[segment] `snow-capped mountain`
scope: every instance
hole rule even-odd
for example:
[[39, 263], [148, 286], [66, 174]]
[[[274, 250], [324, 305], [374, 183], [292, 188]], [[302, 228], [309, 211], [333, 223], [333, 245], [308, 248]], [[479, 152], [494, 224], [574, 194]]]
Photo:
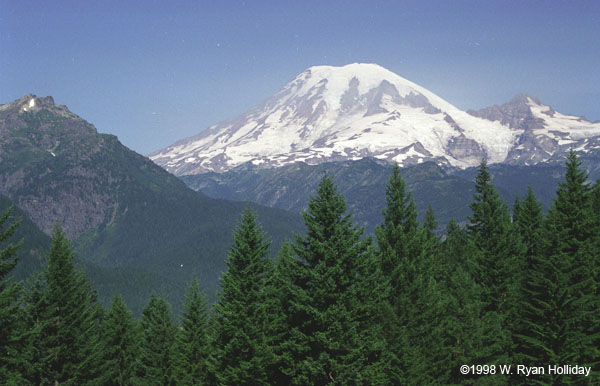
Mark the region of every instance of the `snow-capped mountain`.
[[[535, 125], [525, 127], [519, 117], [514, 117], [502, 106], [469, 113], [462, 111], [426, 89], [376, 64], [355, 64], [341, 67], [323, 66], [311, 67], [299, 75], [265, 103], [232, 120], [212, 126], [195, 136], [180, 141], [149, 156], [152, 160], [176, 175], [196, 174], [210, 171], [223, 172], [248, 162], [261, 167], [275, 167], [299, 161], [315, 164], [327, 161], [352, 160], [370, 157], [406, 165], [432, 160], [445, 165], [461, 168], [477, 165], [484, 158], [490, 163], [507, 162], [538, 162], [548, 159], [565, 146], [597, 146], [600, 135], [600, 123], [591, 123], [576, 117], [562, 115], [528, 97], [524, 97], [526, 108], [516, 111], [513, 115], [528, 109]], [[531, 156], [532, 144], [545, 150], [540, 156]]]
[[555, 160], [559, 162], [570, 149], [585, 153], [595, 150], [600, 150], [600, 121], [592, 123], [584, 118], [560, 113], [536, 99], [526, 95], [520, 94], [507, 103], [501, 106], [494, 106], [475, 111], [469, 110], [470, 114], [502, 123], [514, 130], [522, 131], [513, 147], [504, 161], [504, 163], [530, 165]]

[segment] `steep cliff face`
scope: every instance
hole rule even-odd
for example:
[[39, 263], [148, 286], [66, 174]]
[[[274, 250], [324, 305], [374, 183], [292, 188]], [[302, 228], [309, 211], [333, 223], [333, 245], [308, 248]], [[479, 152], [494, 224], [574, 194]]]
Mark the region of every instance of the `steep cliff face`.
[[105, 155], [106, 150], [114, 149], [116, 138], [108, 135], [99, 135], [92, 125], [69, 111], [66, 106], [56, 105], [52, 97], [39, 98], [34, 95], [28, 95], [12, 103], [0, 106], [0, 193], [9, 197], [31, 217], [48, 234], [56, 223], [62, 223], [68, 236], [74, 238], [91, 228], [107, 221], [116, 207], [116, 200], [110, 197], [109, 190], [113, 188], [103, 180], [115, 183], [114, 178], [105, 179], [104, 171], [95, 167]]

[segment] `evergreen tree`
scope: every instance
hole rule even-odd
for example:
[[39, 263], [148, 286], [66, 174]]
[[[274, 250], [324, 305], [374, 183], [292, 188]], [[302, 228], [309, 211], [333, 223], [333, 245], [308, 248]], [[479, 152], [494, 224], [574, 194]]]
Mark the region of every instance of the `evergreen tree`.
[[436, 275], [441, 287], [442, 294], [439, 342], [435, 345], [439, 348], [438, 354], [441, 358], [438, 363], [437, 381], [441, 384], [488, 384], [503, 383], [501, 378], [498, 383], [495, 377], [488, 376], [479, 378], [472, 375], [464, 375], [459, 372], [460, 366], [465, 363], [483, 363], [495, 353], [501, 349], [495, 341], [494, 337], [501, 333], [501, 321], [496, 313], [484, 313], [483, 290], [474, 278], [480, 253], [468, 233], [460, 227], [455, 221], [451, 220], [447, 226], [445, 239], [441, 246], [440, 258], [437, 265]]
[[[518, 363], [535, 366], [541, 353], [541, 347], [534, 344], [536, 332], [540, 323], [545, 323], [540, 319], [539, 307], [542, 303], [541, 298], [543, 292], [540, 283], [544, 281], [545, 273], [543, 269], [547, 263], [542, 253], [543, 249], [543, 237], [542, 233], [544, 217], [542, 211], [542, 207], [537, 200], [530, 186], [523, 201], [516, 199], [513, 211], [513, 221], [517, 228], [525, 247], [525, 256], [522, 279], [520, 287], [519, 312], [515, 325], [514, 339], [516, 344], [515, 357]], [[530, 382], [522, 377], [514, 377], [513, 383]]]
[[141, 336], [140, 340], [138, 356], [135, 366], [135, 374], [133, 384], [143, 386], [159, 386], [176, 385], [176, 380], [174, 374], [173, 348], [176, 332], [176, 328], [173, 322], [168, 302], [164, 299], [152, 294], [148, 303], [142, 312], [141, 318], [139, 322], [139, 328]]
[[134, 366], [137, 355], [137, 339], [135, 326], [132, 319], [132, 314], [124, 302], [121, 296], [117, 295], [113, 299], [111, 307], [104, 322], [102, 330], [102, 357], [99, 365], [101, 375], [96, 383], [100, 385], [131, 385], [132, 383]]
[[16, 384], [20, 383], [22, 379], [18, 369], [19, 365], [19, 354], [21, 342], [21, 331], [19, 323], [20, 315], [19, 303], [20, 285], [13, 282], [11, 278], [6, 277], [17, 264], [16, 253], [22, 242], [4, 245], [14, 233], [20, 221], [15, 221], [6, 227], [8, 221], [11, 220], [13, 208], [11, 206], [0, 218], [0, 246], [4, 247], [0, 251], [0, 379], [4, 379], [8, 382]]
[[470, 222], [467, 227], [475, 246], [480, 252], [477, 264], [476, 278], [482, 287], [484, 295], [485, 312], [497, 313], [502, 320], [502, 333], [495, 337], [489, 337], [495, 344], [491, 346], [498, 347], [498, 351], [487, 359], [490, 363], [506, 363], [513, 354], [514, 346], [512, 335], [517, 328], [515, 324], [519, 310], [518, 304], [524, 255], [524, 248], [516, 228], [513, 224], [507, 207], [502, 201], [491, 180], [486, 163], [482, 162], [475, 181], [475, 191], [474, 200], [470, 206], [474, 214], [468, 218]]
[[206, 299], [200, 288], [199, 284], [197, 280], [193, 280], [186, 294], [186, 301], [182, 318], [182, 327], [177, 336], [177, 373], [178, 384], [185, 385], [203, 385], [207, 383], [208, 376], [207, 363], [210, 352], [208, 330], [208, 307]]
[[539, 363], [576, 363], [597, 366], [600, 359], [598, 340], [600, 314], [600, 306], [597, 294], [598, 249], [595, 241], [598, 235], [594, 233], [593, 218], [591, 213], [592, 201], [590, 186], [586, 183], [587, 173], [579, 168], [581, 164], [575, 153], [571, 152], [567, 160], [566, 181], [559, 184], [556, 197], [548, 213], [544, 236], [546, 243], [544, 250], [545, 257], [539, 260], [539, 273], [534, 283], [536, 291], [532, 309], [537, 317], [537, 321], [531, 324], [531, 335], [529, 342], [531, 349], [528, 354]]
[[299, 366], [297, 352], [306, 350], [307, 346], [302, 347], [298, 345], [295, 337], [299, 335], [298, 327], [295, 322], [307, 316], [301, 312], [302, 308], [298, 303], [299, 299], [306, 301], [307, 295], [304, 288], [305, 278], [298, 275], [303, 272], [298, 266], [298, 262], [291, 243], [287, 240], [283, 245], [276, 258], [275, 263], [269, 272], [264, 289], [266, 305], [267, 324], [266, 335], [268, 344], [273, 355], [273, 361], [267, 370], [268, 384], [277, 385], [291, 385], [295, 374], [299, 372]]
[[481, 252], [481, 257], [478, 277], [486, 293], [487, 310], [499, 312], [506, 315], [514, 304], [516, 289], [519, 283], [518, 274], [522, 266], [523, 246], [516, 230], [512, 225], [511, 218], [507, 207], [502, 201], [491, 180], [486, 163], [482, 162], [475, 181], [475, 190], [474, 201], [469, 205], [474, 214], [468, 218], [470, 222], [467, 226], [476, 246]]
[[[600, 234], [600, 180], [597, 180], [592, 191], [591, 196], [592, 203], [591, 206], [591, 214], [593, 222], [594, 229], [593, 233], [596, 237], [592, 238], [596, 240], [597, 248], [600, 248], [600, 237], [597, 236]], [[600, 262], [596, 262], [600, 264], [600, 263]]]
[[435, 238], [436, 234], [435, 232], [438, 226], [438, 222], [435, 216], [435, 214], [431, 205], [429, 205], [427, 211], [426, 211], [422, 229], [425, 236], [425, 240], [430, 240]]
[[[424, 259], [431, 264], [435, 264], [439, 259], [440, 239], [436, 233], [438, 227], [438, 223], [431, 205], [429, 205], [425, 215], [422, 228], [420, 229], [421, 237], [421, 243], [422, 253], [424, 253]], [[435, 267], [431, 266], [427, 269], [433, 273]]]
[[402, 267], [400, 267], [402, 259], [415, 260], [421, 251], [420, 241], [418, 237], [418, 227], [416, 206], [411, 194], [406, 192], [405, 182], [401, 176], [399, 167], [396, 163], [385, 192], [387, 205], [383, 212], [384, 223], [376, 228], [375, 233], [377, 237], [381, 267], [383, 272], [388, 274], [392, 291], [397, 291], [401, 286]]
[[266, 259], [270, 242], [265, 240], [265, 234], [257, 223], [255, 213], [249, 208], [243, 213], [240, 223], [234, 234], [234, 242], [227, 260], [227, 271], [221, 280], [222, 292], [217, 303], [214, 307], [214, 332], [213, 351], [210, 357], [210, 370], [216, 378], [219, 385], [255, 385], [266, 384], [267, 378], [266, 370], [273, 359], [265, 338], [265, 326], [264, 283], [270, 262]]
[[58, 384], [75, 385], [91, 383], [97, 376], [96, 372], [100, 354], [98, 333], [100, 329], [102, 314], [95, 292], [91, 288], [83, 273], [73, 265], [73, 253], [62, 230], [58, 226], [53, 234], [50, 250], [47, 257], [48, 265], [43, 273], [44, 281], [43, 287], [38, 285], [38, 290], [43, 288], [43, 293], [33, 293], [37, 298], [34, 307], [40, 307], [33, 311], [37, 316], [31, 329], [37, 334], [31, 340], [37, 342], [36, 355], [40, 362], [31, 364], [31, 368], [41, 370], [39, 385]]
[[294, 318], [289, 325], [292, 336], [285, 344], [291, 357], [297, 364], [291, 377], [291, 384], [297, 385], [358, 384], [373, 384], [370, 375], [376, 373], [381, 349], [379, 336], [373, 326], [374, 311], [379, 298], [378, 291], [377, 268], [371, 238], [362, 238], [363, 231], [353, 224], [349, 214], [345, 215], [346, 202], [335, 186], [331, 178], [325, 175], [319, 185], [316, 196], [310, 198], [307, 211], [303, 213], [308, 232], [305, 236], [296, 236], [295, 252], [299, 262], [293, 266], [298, 271], [293, 274], [301, 288], [290, 291]]
[[[440, 332], [436, 324], [440, 321], [439, 308], [442, 294], [435, 280], [433, 263], [440, 243], [434, 231], [437, 226], [433, 210], [429, 208], [422, 229], [418, 228], [416, 207], [410, 193], [406, 192], [405, 183], [401, 176], [399, 166], [395, 165], [386, 190], [387, 207], [383, 211], [384, 223], [375, 230], [379, 249], [379, 256], [382, 272], [389, 286], [387, 297], [393, 316], [384, 321], [389, 354], [389, 358], [403, 374], [407, 381], [419, 383], [430, 383], [434, 376], [432, 372], [436, 368], [434, 364], [438, 359], [433, 352], [438, 346], [432, 344], [436, 334]], [[396, 383], [403, 382], [397, 369], [393, 377]]]
[[22, 353], [21, 372], [26, 380], [23, 384], [34, 385], [41, 385], [44, 375], [42, 365], [42, 350], [40, 328], [41, 330], [41, 322], [48, 307], [45, 296], [46, 290], [45, 279], [43, 273], [36, 273], [30, 278], [24, 298], [24, 318], [23, 322], [25, 326], [25, 343]]

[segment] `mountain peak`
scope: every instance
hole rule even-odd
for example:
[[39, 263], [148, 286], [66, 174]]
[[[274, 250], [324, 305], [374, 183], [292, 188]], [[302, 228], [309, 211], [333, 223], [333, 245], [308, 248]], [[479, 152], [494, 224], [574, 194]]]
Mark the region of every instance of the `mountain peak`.
[[[600, 134], [600, 125], [591, 124], [578, 117], [565, 116], [540, 103], [538, 99], [521, 93], [506, 104], [468, 113], [462, 111], [428, 90], [376, 64], [370, 63], [353, 63], [342, 66], [313, 66], [301, 73], [266, 102], [231, 120], [215, 125], [195, 136], [180, 141], [149, 156], [153, 161], [177, 175], [227, 171], [247, 163], [259, 168], [277, 167], [297, 162], [316, 164], [325, 162], [355, 160], [370, 157], [404, 166], [431, 161], [448, 166], [463, 168], [478, 165], [483, 158], [489, 163], [512, 162], [531, 163], [544, 162], [570, 146], [585, 149], [595, 148], [596, 142], [586, 140]], [[536, 156], [538, 148], [546, 152]]]
[[47, 107], [46, 108], [55, 106], [54, 100], [52, 96], [42, 97], [38, 97], [34, 94], [28, 94], [8, 104], [0, 105], [0, 110], [18, 110], [23, 112], [28, 111], [38, 110], [42, 108]]
[[165, 149], [152, 153], [150, 158], [177, 175], [196, 174], [208, 171], [223, 172], [248, 162], [261, 167], [274, 167], [300, 161], [312, 164], [340, 160], [354, 160], [370, 157], [406, 165], [432, 160], [444, 164], [460, 167], [475, 166], [484, 158], [491, 162], [501, 162], [506, 156], [516, 134], [508, 128], [467, 114], [428, 90], [376, 64], [370, 63], [354, 63], [343, 66], [313, 66], [301, 73], [265, 103], [234, 119], [211, 127], [198, 135], [178, 142]]
[[533, 97], [529, 95], [521, 93], [520, 93], [516, 95], [506, 104], [511, 105], [526, 105], [528, 106], [532, 104], [541, 105], [542, 105], [541, 101], [537, 97]]
[[40, 97], [30, 93], [10, 103], [0, 105], [0, 112], [7, 114], [14, 114], [17, 116], [23, 113], [34, 112], [38, 112], [42, 110], [49, 110], [53, 113], [63, 117], [71, 119], [73, 118], [82, 119], [73, 113], [64, 105], [56, 104], [52, 96]]

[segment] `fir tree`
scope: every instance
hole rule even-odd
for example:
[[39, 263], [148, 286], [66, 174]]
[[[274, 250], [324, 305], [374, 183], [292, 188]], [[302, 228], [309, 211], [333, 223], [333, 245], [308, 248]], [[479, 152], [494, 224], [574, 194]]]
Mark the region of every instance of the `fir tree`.
[[423, 223], [423, 232], [425, 236], [425, 240], [430, 240], [435, 238], [436, 234], [435, 232], [438, 226], [438, 222], [435, 216], [435, 214], [431, 205], [429, 205], [427, 210], [425, 216]]
[[48, 306], [45, 295], [46, 289], [45, 279], [43, 273], [36, 273], [30, 278], [25, 292], [24, 301], [25, 305], [23, 314], [26, 333], [25, 344], [22, 353], [22, 373], [27, 381], [23, 384], [36, 385], [41, 385], [44, 375], [42, 365], [42, 350], [40, 329], [43, 318]]
[[[540, 300], [543, 292], [539, 284], [545, 280], [543, 267], [547, 264], [543, 255], [543, 237], [542, 233], [544, 217], [542, 212], [542, 208], [532, 191], [530, 186], [528, 192], [523, 201], [516, 199], [513, 211], [513, 220], [520, 234], [526, 250], [520, 292], [519, 306], [520, 310], [515, 325], [514, 339], [516, 344], [515, 357], [519, 363], [535, 366], [541, 353], [541, 347], [534, 344], [536, 332], [540, 323], [545, 323], [540, 319], [539, 306], [544, 302]], [[522, 377], [516, 377], [512, 383], [526, 382]]]
[[598, 327], [600, 307], [597, 294], [597, 261], [599, 252], [595, 241], [598, 235], [594, 233], [593, 219], [591, 209], [593, 205], [590, 192], [590, 186], [586, 183], [587, 173], [580, 168], [581, 164], [575, 153], [571, 152], [567, 160], [566, 181], [559, 184], [556, 197], [547, 215], [544, 237], [547, 241], [545, 248], [545, 257], [539, 260], [541, 265], [535, 284], [537, 291], [533, 310], [538, 318], [536, 323], [531, 325], [532, 335], [530, 339], [531, 357], [541, 363], [579, 363], [597, 366], [600, 359], [598, 344]]
[[[421, 244], [422, 252], [424, 253], [424, 257], [429, 264], [435, 264], [439, 259], [440, 239], [436, 233], [438, 227], [438, 223], [431, 205], [429, 205], [425, 215], [422, 228], [420, 230]], [[435, 267], [431, 266], [426, 268], [432, 273], [435, 271]]]
[[515, 292], [519, 282], [517, 277], [522, 265], [523, 247], [515, 228], [513, 227], [507, 206], [502, 201], [491, 180], [486, 163], [482, 162], [475, 181], [475, 191], [474, 200], [470, 206], [474, 214], [468, 218], [470, 222], [467, 226], [476, 246], [481, 252], [480, 268], [478, 273], [479, 279], [486, 293], [486, 301], [488, 310], [507, 314], [513, 303]]
[[256, 214], [249, 208], [242, 214], [242, 218], [234, 234], [234, 242], [227, 260], [227, 271], [221, 280], [222, 292], [217, 303], [214, 307], [214, 332], [213, 351], [210, 357], [210, 370], [216, 378], [219, 385], [255, 385], [266, 384], [267, 378], [266, 370], [272, 358], [264, 333], [265, 329], [264, 283], [270, 262], [266, 259], [270, 242], [265, 240], [265, 235], [256, 221]]
[[296, 236], [295, 252], [299, 259], [294, 276], [300, 280], [301, 290], [294, 289], [290, 294], [295, 317], [288, 326], [294, 335], [285, 343], [290, 350], [289, 355], [298, 363], [291, 377], [291, 384], [299, 385], [304, 384], [318, 385], [335, 384], [363, 384], [372, 382], [368, 375], [375, 373], [381, 348], [377, 332], [372, 328], [375, 306], [379, 297], [378, 292], [377, 268], [371, 238], [362, 238], [363, 231], [354, 225], [349, 214], [345, 215], [346, 203], [329, 176], [325, 175], [319, 185], [316, 196], [310, 198], [307, 211], [303, 213], [307, 230], [306, 236]]
[[12, 220], [12, 213], [13, 209], [11, 206], [0, 218], [0, 246], [4, 247], [0, 251], [0, 379], [4, 379], [8, 382], [16, 384], [20, 383], [22, 379], [19, 370], [19, 357], [20, 345], [22, 345], [21, 336], [22, 333], [19, 322], [20, 311], [19, 304], [20, 285], [13, 282], [11, 278], [6, 277], [17, 264], [16, 254], [18, 249], [22, 244], [22, 242], [5, 245], [8, 240], [14, 233], [20, 221], [15, 221], [6, 227], [7, 221]]
[[184, 312], [182, 316], [182, 327], [177, 336], [176, 352], [177, 366], [177, 373], [178, 384], [185, 385], [203, 385], [207, 383], [208, 376], [207, 363], [210, 352], [208, 330], [208, 307], [206, 299], [200, 288], [199, 284], [197, 280], [193, 280], [186, 294], [186, 302], [184, 305]]
[[132, 383], [134, 366], [137, 355], [137, 339], [135, 326], [132, 319], [131, 311], [128, 309], [121, 296], [117, 295], [113, 299], [111, 307], [107, 315], [102, 328], [102, 357], [99, 365], [101, 375], [96, 383], [100, 385], [131, 385]]
[[[467, 227], [475, 246], [480, 251], [475, 276], [484, 291], [485, 312], [496, 313], [502, 321], [502, 333], [489, 339], [497, 344], [489, 344], [494, 347], [498, 347], [498, 351], [487, 359], [490, 363], [505, 363], [512, 356], [514, 351], [513, 332], [517, 329], [516, 322], [519, 309], [518, 305], [524, 254], [524, 248], [519, 235], [512, 221], [507, 207], [502, 201], [491, 180], [486, 163], [482, 162], [475, 181], [475, 191], [474, 200], [470, 206], [474, 214], [468, 218], [470, 222]], [[491, 318], [496, 318], [492, 315], [487, 316]]]
[[278, 253], [274, 264], [268, 275], [264, 289], [266, 305], [267, 325], [267, 342], [273, 355], [273, 361], [267, 370], [268, 384], [277, 385], [291, 385], [295, 374], [299, 373], [297, 352], [306, 350], [308, 346], [300, 347], [295, 339], [299, 333], [296, 322], [307, 316], [301, 312], [302, 308], [297, 301], [307, 301], [307, 295], [304, 288], [305, 278], [298, 275], [303, 271], [298, 268], [298, 262], [291, 243], [286, 240]]
[[53, 234], [50, 250], [47, 257], [48, 265], [44, 273], [44, 291], [36, 304], [40, 308], [34, 311], [38, 315], [32, 328], [37, 334], [31, 339], [38, 343], [39, 363], [31, 366], [40, 369], [40, 384], [85, 384], [93, 381], [97, 376], [96, 370], [100, 352], [99, 347], [99, 333], [102, 314], [95, 292], [91, 288], [83, 273], [73, 265], [73, 253], [62, 230], [58, 226]]
[[139, 328], [141, 336], [140, 340], [138, 356], [135, 366], [134, 384], [142, 386], [159, 386], [176, 385], [176, 380], [174, 374], [173, 348], [176, 332], [176, 328], [173, 322], [168, 302], [164, 299], [152, 294], [148, 303], [142, 312], [141, 318], [139, 322]]
[[418, 227], [416, 206], [411, 194], [406, 192], [405, 182], [401, 176], [399, 167], [396, 163], [385, 192], [387, 205], [383, 212], [384, 223], [376, 228], [375, 232], [377, 239], [382, 272], [387, 273], [393, 291], [397, 291], [402, 285], [401, 281], [402, 269], [399, 265], [403, 259], [414, 260], [420, 253], [420, 247], [418, 237]]
[[[441, 294], [435, 281], [432, 263], [438, 247], [438, 239], [434, 232], [437, 227], [433, 211], [429, 208], [423, 229], [418, 228], [416, 207], [410, 193], [406, 192], [405, 183], [401, 176], [399, 166], [395, 165], [386, 190], [386, 199], [387, 205], [383, 212], [384, 223], [375, 230], [379, 249], [379, 256], [382, 272], [389, 286], [387, 299], [394, 316], [385, 321], [389, 356], [406, 378], [418, 383], [430, 383], [436, 359], [432, 351], [438, 346], [432, 346], [431, 341], [439, 331], [435, 325], [439, 320], [438, 309]], [[400, 373], [396, 369], [394, 382], [403, 382], [398, 376]]]

